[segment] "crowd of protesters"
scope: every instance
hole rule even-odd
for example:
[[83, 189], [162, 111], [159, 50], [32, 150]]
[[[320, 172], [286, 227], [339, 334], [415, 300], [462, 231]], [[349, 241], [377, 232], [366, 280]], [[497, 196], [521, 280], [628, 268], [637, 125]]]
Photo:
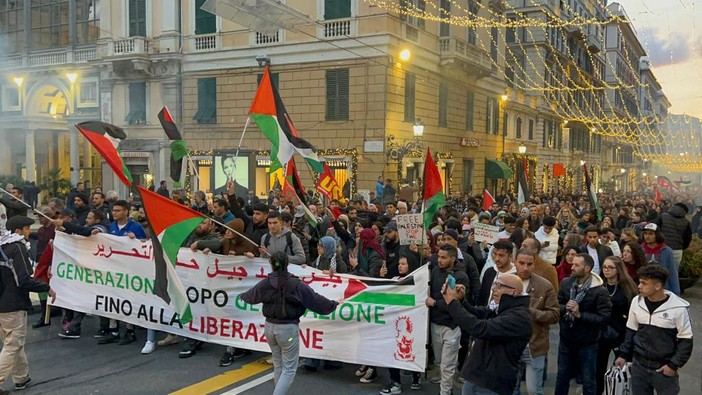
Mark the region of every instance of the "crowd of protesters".
[[[683, 253], [694, 237], [702, 236], [702, 209], [685, 193], [672, 194], [669, 200], [656, 201], [644, 193], [599, 194], [599, 207], [593, 207], [587, 196], [566, 194], [535, 196], [519, 205], [510, 194], [500, 193], [491, 206], [483, 208], [482, 196], [456, 195], [449, 197], [426, 231], [429, 242], [423, 245], [400, 245], [395, 216], [421, 212], [421, 199], [407, 181], [396, 189], [391, 179], [380, 178], [368, 197], [358, 195], [344, 201], [332, 200], [326, 204], [310, 190], [303, 198], [307, 206], [286, 201], [277, 188], [261, 198], [251, 191], [245, 196], [236, 196], [233, 184], [219, 196], [196, 191], [191, 200], [179, 191], [169, 191], [164, 180], [155, 191], [226, 225], [230, 230], [206, 219], [182, 246], [210, 253], [270, 258], [275, 271], [285, 255], [285, 264], [309, 266], [332, 273], [346, 273], [381, 278], [400, 278], [424, 265], [429, 265], [431, 283], [425, 303], [429, 310], [434, 373], [430, 379], [443, 395], [450, 394], [456, 385], [462, 385], [463, 394], [519, 394], [525, 378], [527, 394], [543, 394], [548, 362], [549, 326], [560, 324], [557, 360], [556, 394], [567, 394], [571, 384], [582, 385], [583, 394], [602, 394], [605, 372], [615, 359], [618, 366], [631, 361], [634, 394], [678, 393], [678, 371], [689, 359], [692, 347], [692, 331], [686, 301], [682, 299], [678, 273]], [[148, 237], [148, 223], [138, 201], [119, 200], [116, 192], [97, 188], [89, 193], [81, 182], [69, 194], [66, 200], [54, 199], [38, 209], [54, 220], [39, 217], [40, 229], [27, 236], [39, 241], [32, 260], [48, 262], [55, 230], [87, 236], [100, 232], [141, 239]], [[99, 344], [129, 344], [137, 340], [133, 326], [102, 318], [96, 335]], [[184, 342], [179, 357], [190, 358], [205, 344], [192, 339], [181, 339], [169, 333], [158, 342], [150, 329], [142, 353], [152, 353], [156, 347]], [[65, 310], [62, 315], [61, 338], [80, 338], [83, 313]], [[27, 208], [17, 202], [22, 199], [22, 188], [10, 188], [13, 196], [0, 198], [9, 218], [27, 218]], [[474, 229], [479, 222], [499, 227], [498, 242], [476, 242]], [[341, 367], [341, 362], [306, 359], [301, 367], [307, 374]], [[401, 372], [389, 369], [390, 381], [380, 389], [380, 394], [401, 394]], [[360, 366], [355, 373], [361, 383], [372, 383], [379, 377], [379, 366]], [[227, 346], [218, 364], [225, 367], [251, 352]], [[295, 374], [284, 354], [275, 379], [284, 376], [288, 388]], [[0, 385], [11, 371], [2, 369], [6, 346], [0, 354]], [[411, 374], [410, 389], [421, 389], [420, 374]], [[47, 270], [40, 264], [34, 278], [48, 282]], [[33, 282], [25, 291], [49, 291]], [[29, 375], [15, 380], [16, 385], [28, 385]], [[42, 317], [31, 325], [37, 329], [47, 325]], [[6, 234], [14, 234], [23, 230], [8, 228]], [[449, 277], [457, 286], [448, 287]]]

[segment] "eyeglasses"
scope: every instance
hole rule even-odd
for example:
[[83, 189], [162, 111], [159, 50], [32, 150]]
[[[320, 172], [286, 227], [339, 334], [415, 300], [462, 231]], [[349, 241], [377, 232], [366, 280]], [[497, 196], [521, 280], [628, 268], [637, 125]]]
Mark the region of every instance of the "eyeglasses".
[[496, 281], [493, 285], [492, 289], [507, 288], [505, 289], [515, 290], [516, 288], [509, 286], [500, 282], [498, 282]]
[[617, 269], [616, 266], [603, 266], [602, 269], [605, 270], [615, 270]]

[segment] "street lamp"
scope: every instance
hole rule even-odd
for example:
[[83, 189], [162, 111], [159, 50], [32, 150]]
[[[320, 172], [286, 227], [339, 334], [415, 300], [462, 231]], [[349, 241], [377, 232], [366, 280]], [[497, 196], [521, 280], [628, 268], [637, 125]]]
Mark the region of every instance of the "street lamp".
[[78, 77], [78, 74], [74, 72], [72, 72], [66, 74], [66, 77], [72, 85], [75, 83]]
[[585, 160], [580, 160], [580, 166], [584, 166], [585, 162], [586, 164]]
[[21, 77], [16, 77], [15, 76], [14, 81], [18, 87], [19, 89], [22, 85], [24, 80], [24, 78], [20, 76]]
[[413, 135], [416, 137], [421, 137], [423, 136], [424, 126], [420, 119], [417, 119], [413, 125]]
[[411, 55], [411, 51], [408, 49], [404, 49], [400, 52], [399, 56], [400, 60], [404, 62], [406, 62], [410, 59]]
[[621, 174], [625, 174], [626, 173], [626, 169], [625, 168], [621, 168], [620, 170]]
[[509, 98], [506, 92], [505, 93], [501, 95], [501, 100], [504, 102], [506, 102], [508, 99]]
[[518, 151], [520, 155], [524, 155], [526, 153], [527, 149], [527, 148], [523, 143], [519, 145], [518, 150]]

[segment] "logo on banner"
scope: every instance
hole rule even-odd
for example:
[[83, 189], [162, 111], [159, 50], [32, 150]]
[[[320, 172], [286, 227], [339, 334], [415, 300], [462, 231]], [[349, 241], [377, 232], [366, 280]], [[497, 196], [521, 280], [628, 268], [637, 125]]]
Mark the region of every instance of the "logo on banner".
[[413, 325], [411, 319], [407, 316], [400, 316], [395, 320], [396, 340], [397, 347], [394, 355], [395, 359], [399, 361], [414, 362], [415, 358], [415, 354], [413, 352], [413, 347], [414, 337], [412, 333], [413, 331]]

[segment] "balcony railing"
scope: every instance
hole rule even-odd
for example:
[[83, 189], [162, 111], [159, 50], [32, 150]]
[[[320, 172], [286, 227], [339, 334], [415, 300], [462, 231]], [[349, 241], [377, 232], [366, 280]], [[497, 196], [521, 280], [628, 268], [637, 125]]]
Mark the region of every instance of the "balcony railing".
[[194, 51], [199, 52], [210, 51], [218, 49], [218, 33], [210, 34], [200, 35], [193, 37], [193, 47]]
[[150, 50], [150, 44], [149, 40], [143, 37], [131, 37], [123, 39], [117, 39], [109, 43], [108, 48], [108, 56], [132, 55], [139, 54], [148, 54]]
[[321, 22], [320, 33], [320, 38], [331, 38], [351, 36], [356, 36], [356, 23], [355, 19], [351, 18], [347, 18], [345, 19], [340, 19], [326, 20]]
[[252, 39], [252, 45], [265, 45], [276, 44], [281, 42], [281, 32], [279, 31], [272, 35], [268, 35], [257, 32], [253, 32]]
[[11, 55], [0, 58], [0, 68], [5, 70], [14, 69], [51, 66], [56, 65], [83, 63], [93, 60], [97, 58], [97, 52], [96, 48], [81, 48], [83, 49], [69, 50], [63, 49], [37, 52], [26, 54]]
[[462, 40], [451, 37], [444, 37], [439, 38], [438, 47], [438, 51], [442, 58], [448, 58], [455, 57], [469, 64], [487, 71], [492, 70], [492, 63], [488, 54], [484, 51]]

